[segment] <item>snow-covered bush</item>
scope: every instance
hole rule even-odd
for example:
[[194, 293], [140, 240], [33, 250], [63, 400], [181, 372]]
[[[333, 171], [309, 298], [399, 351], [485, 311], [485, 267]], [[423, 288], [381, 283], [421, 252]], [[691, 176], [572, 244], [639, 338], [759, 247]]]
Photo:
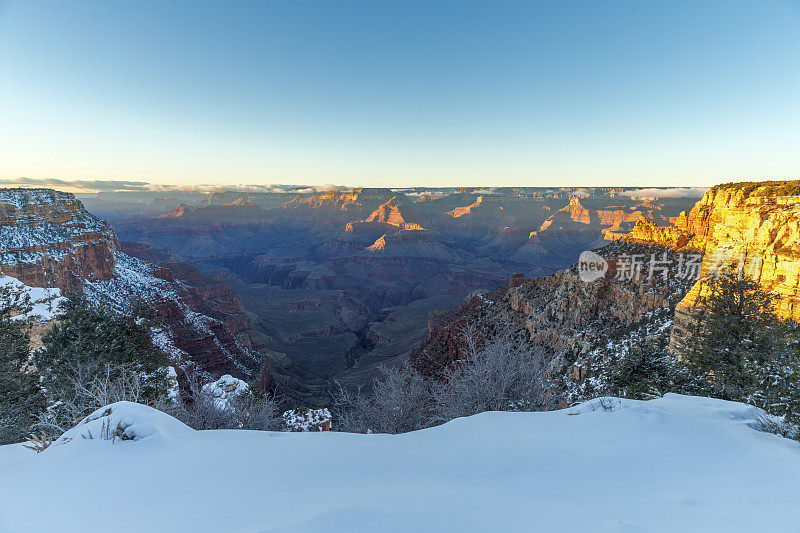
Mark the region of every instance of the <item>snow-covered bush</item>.
[[218, 381], [202, 385], [197, 376], [191, 376], [188, 394], [183, 398], [179, 398], [165, 407], [168, 413], [196, 430], [235, 429], [274, 431], [284, 429], [277, 404], [273, 399], [250, 388], [246, 383], [226, 374]]
[[237, 396], [248, 392], [249, 388], [247, 383], [230, 375], [226, 374], [216, 381], [203, 385], [202, 389], [202, 393], [209, 396], [215, 400], [219, 406], [223, 408], [227, 407], [229, 400], [233, 400]]
[[46, 321], [56, 317], [60, 312], [60, 307], [67, 299], [61, 295], [60, 289], [54, 288], [31, 287], [24, 284], [16, 278], [0, 274], [0, 308], [12, 310], [12, 320], [19, 320], [32, 319]]
[[288, 431], [300, 432], [315, 431], [327, 431], [331, 430], [331, 412], [326, 408], [318, 409], [296, 408], [291, 410], [284, 412], [282, 417]]
[[191, 432], [191, 428], [172, 417], [160, 411], [146, 405], [123, 401], [101, 407], [84, 418], [72, 428], [65, 432], [55, 441], [54, 446], [65, 444], [77, 439], [85, 440], [136, 441], [146, 438], [170, 439]]

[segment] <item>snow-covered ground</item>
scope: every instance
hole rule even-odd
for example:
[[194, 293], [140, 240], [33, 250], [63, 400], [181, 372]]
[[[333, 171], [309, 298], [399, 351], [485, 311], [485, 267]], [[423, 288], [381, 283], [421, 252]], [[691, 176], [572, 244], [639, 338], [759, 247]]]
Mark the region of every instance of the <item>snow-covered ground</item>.
[[29, 287], [16, 278], [0, 273], [0, 307], [8, 307], [18, 310], [18, 314], [11, 318], [15, 320], [33, 319], [46, 321], [52, 319], [58, 314], [60, 306], [66, 300], [61, 295], [60, 289], [56, 288]]
[[[135, 404], [115, 404], [108, 417], [101, 415], [71, 431], [71, 441], [54, 445], [41, 454], [22, 455], [18, 446], [0, 447], [0, 532], [154, 531], [191, 532], [347, 531], [798, 531], [800, 524], [800, 443], [752, 429], [757, 409], [740, 404], [702, 398], [670, 395], [647, 402], [624, 400], [594, 400], [566, 410], [544, 413], [487, 413], [451, 422], [440, 427], [398, 436], [331, 433], [272, 433], [234, 430], [195, 432], [161, 413]], [[96, 440], [106, 418], [131, 440]], [[95, 439], [80, 437], [91, 431]]]

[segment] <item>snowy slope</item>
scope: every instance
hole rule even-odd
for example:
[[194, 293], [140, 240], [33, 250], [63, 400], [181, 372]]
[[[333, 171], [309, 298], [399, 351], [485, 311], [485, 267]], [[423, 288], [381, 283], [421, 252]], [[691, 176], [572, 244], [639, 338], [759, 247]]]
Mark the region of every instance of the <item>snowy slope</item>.
[[118, 415], [109, 415], [114, 425], [121, 420], [139, 440], [107, 441], [77, 438], [21, 460], [18, 447], [0, 447], [0, 531], [201, 531], [581, 531], [799, 531], [800, 520], [800, 444], [750, 428], [757, 410], [740, 404], [702, 398], [669, 395], [649, 402], [613, 401], [614, 411], [605, 411], [597, 400], [567, 410], [544, 413], [486, 413], [427, 430], [397, 436], [330, 433], [274, 433], [239, 431], [193, 431], [162, 414], [142, 406], [123, 404]]
[[53, 319], [59, 312], [60, 307], [65, 299], [58, 288], [29, 287], [16, 278], [0, 273], [0, 308], [10, 308], [14, 311], [12, 319], [17, 320], [33, 319], [45, 321]]

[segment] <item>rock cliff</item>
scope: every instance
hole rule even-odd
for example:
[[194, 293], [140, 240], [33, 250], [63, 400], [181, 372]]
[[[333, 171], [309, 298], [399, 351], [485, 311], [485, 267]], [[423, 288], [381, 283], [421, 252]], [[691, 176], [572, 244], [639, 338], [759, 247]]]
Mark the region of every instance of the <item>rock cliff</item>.
[[[71, 194], [45, 189], [0, 189], [0, 273], [17, 279], [26, 286], [58, 289], [63, 293], [82, 290], [89, 300], [111, 312], [118, 312], [134, 301], [142, 301], [150, 314], [163, 320], [163, 327], [153, 331], [153, 342], [173, 355], [175, 366], [190, 365], [213, 377], [228, 373], [254, 378], [260, 368], [260, 361], [252, 346], [249, 323], [238, 298], [226, 284], [206, 279], [192, 267], [178, 262], [159, 267], [123, 253], [112, 227], [86, 211], [81, 203]], [[138, 246], [129, 251], [147, 251], [145, 247]]]
[[681, 213], [673, 226], [659, 227], [650, 222], [641, 220], [626, 238], [633, 241], [661, 244], [683, 250], [695, 250], [704, 254], [700, 281], [695, 284], [677, 308], [679, 314], [692, 309], [698, 300], [708, 289], [708, 279], [725, 267], [743, 272], [775, 295], [776, 310], [783, 317], [800, 321], [800, 181], [787, 182], [735, 183], [720, 185], [710, 189], [689, 213]]
[[108, 224], [85, 211], [82, 204], [71, 194], [45, 189], [2, 189], [0, 193], [0, 270], [30, 286], [57, 287], [66, 293], [81, 287], [84, 280], [109, 280], [114, 274], [116, 253], [119, 246], [116, 237]]
[[647, 244], [616, 241], [599, 250], [610, 264], [607, 276], [589, 283], [581, 279], [575, 266], [542, 278], [528, 279], [519, 273], [511, 276], [503, 286], [493, 291], [472, 292], [456, 310], [430, 314], [427, 338], [411, 355], [412, 363], [421, 371], [430, 375], [439, 375], [452, 363], [464, 357], [466, 348], [464, 332], [471, 328], [479, 342], [497, 332], [508, 332], [531, 345], [545, 347], [548, 358], [548, 372], [552, 385], [552, 393], [563, 403], [606, 392], [603, 388], [607, 383], [610, 360], [618, 356], [615, 342], [622, 344], [633, 335], [650, 335], [652, 331], [659, 331], [668, 337], [674, 308], [691, 286], [693, 281], [672, 275], [665, 280], [661, 277], [634, 276], [630, 279], [616, 275], [620, 272], [615, 258], [625, 255], [676, 254], [667, 249]]

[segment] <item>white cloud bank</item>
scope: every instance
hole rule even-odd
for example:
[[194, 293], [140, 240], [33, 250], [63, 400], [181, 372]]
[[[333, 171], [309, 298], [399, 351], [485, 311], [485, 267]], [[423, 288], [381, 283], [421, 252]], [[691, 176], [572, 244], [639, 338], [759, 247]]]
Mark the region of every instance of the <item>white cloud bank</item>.
[[709, 188], [707, 187], [688, 187], [684, 188], [651, 188], [628, 190], [618, 193], [623, 196], [628, 196], [633, 198], [640, 197], [680, 198], [701, 198]]
[[80, 192], [198, 192], [202, 193], [225, 192], [262, 193], [288, 193], [303, 194], [349, 190], [353, 188], [331, 184], [318, 186], [275, 184], [236, 184], [230, 185], [208, 184], [192, 185], [188, 186], [155, 184], [144, 181], [114, 180], [67, 180], [51, 178], [40, 179], [36, 178], [19, 177], [15, 178], [0, 179], [0, 187], [49, 188], [76, 190]]

